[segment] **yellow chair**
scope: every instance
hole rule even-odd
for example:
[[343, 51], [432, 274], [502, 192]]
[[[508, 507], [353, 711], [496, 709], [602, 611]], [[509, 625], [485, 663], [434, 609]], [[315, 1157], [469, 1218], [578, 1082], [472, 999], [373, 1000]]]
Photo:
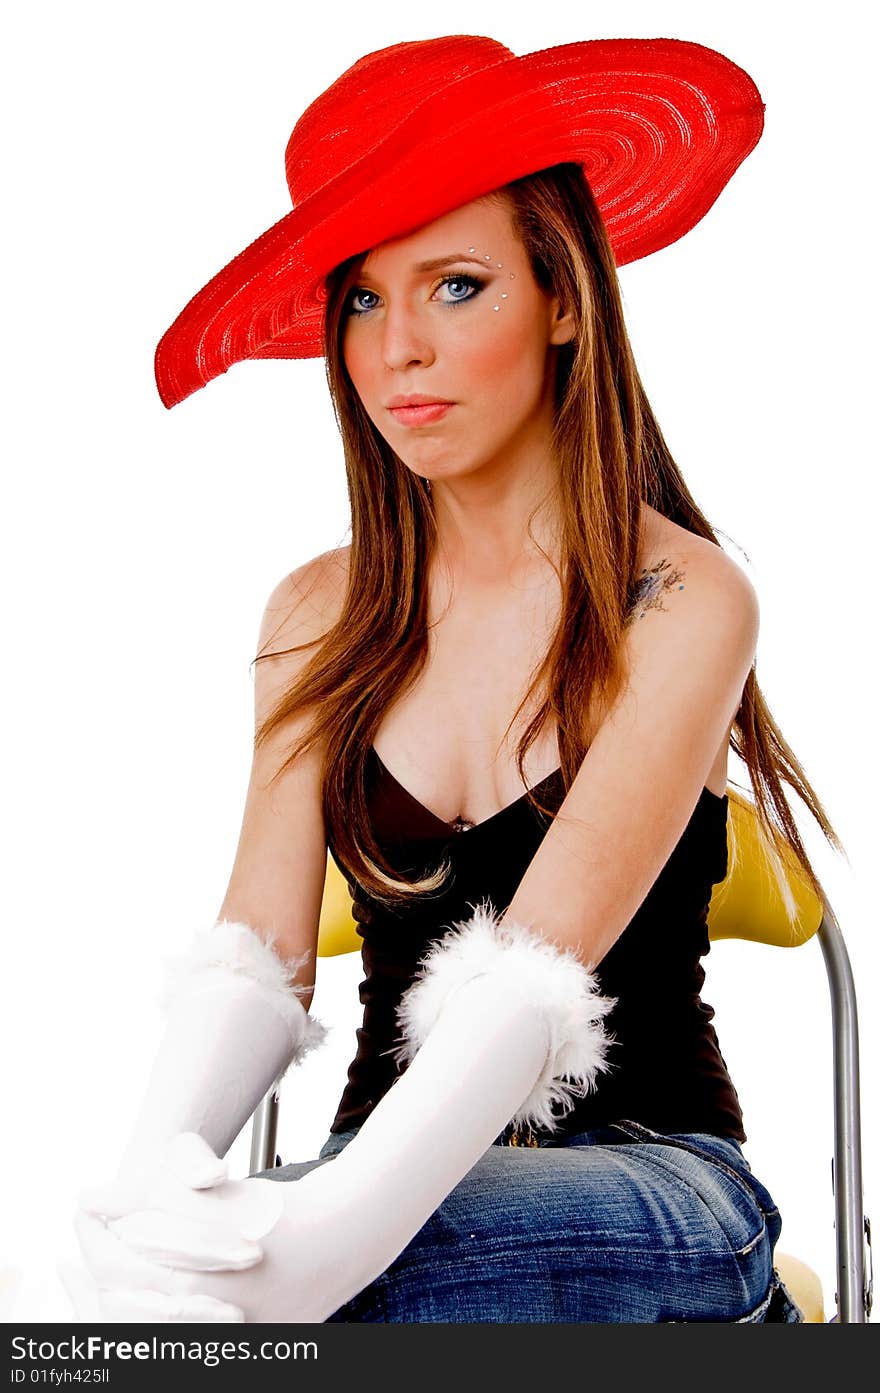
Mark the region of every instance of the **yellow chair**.
[[[756, 809], [751, 801], [728, 785], [728, 875], [714, 890], [708, 916], [709, 939], [738, 938], [778, 947], [797, 947], [818, 936], [827, 972], [832, 1010], [834, 1121], [833, 1179], [838, 1288], [831, 1322], [865, 1323], [870, 1315], [872, 1299], [871, 1225], [863, 1210], [857, 1006], [851, 966], [840, 928], [828, 902], [819, 900], [787, 847], [782, 858], [796, 912], [793, 923], [787, 914], [779, 884], [770, 869], [759, 832]], [[318, 956], [327, 957], [360, 950], [361, 944], [351, 912], [352, 904], [346, 882], [329, 855], [319, 929]], [[809, 1323], [825, 1322], [821, 1284], [816, 1273], [803, 1262], [776, 1249], [773, 1265]], [[254, 1114], [251, 1143], [250, 1174], [267, 1169], [275, 1165], [279, 1095], [269, 1092]]]

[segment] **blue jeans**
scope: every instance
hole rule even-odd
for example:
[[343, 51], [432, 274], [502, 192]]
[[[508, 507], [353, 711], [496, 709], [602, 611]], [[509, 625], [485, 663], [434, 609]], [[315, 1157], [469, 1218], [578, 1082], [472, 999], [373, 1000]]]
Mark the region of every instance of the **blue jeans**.
[[[734, 1322], [800, 1322], [804, 1317], [773, 1269], [773, 1253], [782, 1222], [771, 1195], [753, 1174], [737, 1140], [704, 1133], [661, 1134], [627, 1119], [566, 1138], [544, 1140], [536, 1147], [511, 1147], [496, 1139], [385, 1272], [327, 1319], [331, 1322], [415, 1323], [438, 1322], [555, 1323]], [[341, 1151], [357, 1133], [357, 1128], [328, 1137], [317, 1160], [286, 1165], [260, 1174], [278, 1181], [296, 1180]]]

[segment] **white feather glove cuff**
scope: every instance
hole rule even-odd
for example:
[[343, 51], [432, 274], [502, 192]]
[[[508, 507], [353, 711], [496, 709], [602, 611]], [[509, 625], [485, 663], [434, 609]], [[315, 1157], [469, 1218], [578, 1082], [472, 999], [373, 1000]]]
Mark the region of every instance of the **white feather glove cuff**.
[[[389, 1267], [448, 1195], [487, 1150], [511, 1117], [554, 1128], [551, 1105], [591, 1090], [610, 1044], [601, 1022], [614, 1003], [597, 995], [597, 981], [576, 955], [515, 924], [500, 925], [487, 904], [432, 948], [398, 1010], [405, 1037], [401, 1050], [412, 1059], [342, 1152], [291, 1184], [253, 1177], [236, 1187], [226, 1182], [200, 1195], [194, 1186], [183, 1206], [172, 1194], [157, 1229], [156, 1194], [112, 1229], [116, 1239], [132, 1245], [136, 1262], [158, 1259], [188, 1281], [179, 1310], [172, 1286], [172, 1319], [207, 1319], [191, 1302], [212, 1300], [222, 1319], [243, 1317], [246, 1322], [323, 1321]], [[144, 1318], [157, 1319], [155, 1293], [145, 1291]], [[131, 1267], [127, 1285], [150, 1288]], [[205, 1226], [193, 1228], [197, 1205], [204, 1214]], [[244, 1202], [255, 1189], [260, 1213]], [[201, 1164], [207, 1169], [213, 1162], [209, 1151]], [[246, 1256], [258, 1244], [257, 1260]]]
[[158, 1002], [167, 1016], [188, 992], [217, 984], [246, 979], [260, 989], [267, 1004], [287, 1024], [291, 1042], [291, 1055], [279, 1072], [278, 1082], [290, 1065], [325, 1041], [327, 1030], [318, 1020], [308, 1015], [299, 999], [311, 986], [295, 985], [292, 979], [308, 959], [308, 955], [283, 961], [274, 949], [274, 936], [261, 936], [243, 922], [222, 920], [196, 933], [188, 952], [167, 962]]
[[264, 939], [245, 923], [222, 920], [196, 934], [187, 952], [167, 962], [160, 1001], [165, 1017], [165, 1033], [155, 1059], [141, 1110], [121, 1163], [120, 1175], [155, 1163], [167, 1142], [180, 1131], [196, 1132], [206, 1140], [218, 1156], [222, 1158], [269, 1088], [277, 1086], [290, 1065], [324, 1042], [326, 1028], [306, 1012], [299, 998], [306, 989], [291, 980], [307, 959], [283, 961], [274, 950], [272, 939]]
[[409, 1064], [433, 1028], [446, 1001], [462, 984], [484, 974], [492, 974], [544, 1015], [549, 1034], [549, 1046], [542, 1072], [510, 1120], [518, 1128], [534, 1127], [555, 1131], [559, 1123], [554, 1104], [569, 1112], [577, 1099], [595, 1090], [597, 1075], [608, 1068], [607, 1053], [612, 1042], [601, 1023], [617, 1002], [599, 994], [598, 981], [573, 951], [558, 947], [538, 933], [515, 922], [500, 923], [487, 900], [476, 909], [471, 919], [457, 924], [422, 958], [418, 977], [406, 991], [396, 1013], [403, 1040], [393, 1052], [397, 1061]]

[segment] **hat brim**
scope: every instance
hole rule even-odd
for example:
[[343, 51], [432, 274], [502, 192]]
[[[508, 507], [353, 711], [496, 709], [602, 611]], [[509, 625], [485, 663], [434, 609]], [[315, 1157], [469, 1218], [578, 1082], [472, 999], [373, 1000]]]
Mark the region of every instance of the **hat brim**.
[[566, 160], [581, 163], [599, 207], [619, 266], [663, 248], [686, 234], [705, 214], [762, 134], [764, 106], [754, 82], [742, 69], [712, 49], [682, 40], [586, 40], [507, 59], [459, 79], [426, 99], [351, 166], [259, 236], [193, 297], [163, 336], [156, 350], [155, 369], [160, 398], [170, 408], [242, 359], [275, 357], [306, 358], [324, 354], [325, 275], [343, 260], [410, 231], [521, 176]]

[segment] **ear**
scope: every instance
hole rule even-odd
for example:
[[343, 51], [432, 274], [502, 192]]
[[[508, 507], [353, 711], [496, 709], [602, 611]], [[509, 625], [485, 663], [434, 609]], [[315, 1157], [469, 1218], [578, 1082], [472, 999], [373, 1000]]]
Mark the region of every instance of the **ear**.
[[550, 331], [549, 344], [558, 345], [570, 342], [575, 337], [576, 327], [574, 315], [570, 312], [565, 312], [561, 302], [558, 297], [553, 297], [550, 303]]

